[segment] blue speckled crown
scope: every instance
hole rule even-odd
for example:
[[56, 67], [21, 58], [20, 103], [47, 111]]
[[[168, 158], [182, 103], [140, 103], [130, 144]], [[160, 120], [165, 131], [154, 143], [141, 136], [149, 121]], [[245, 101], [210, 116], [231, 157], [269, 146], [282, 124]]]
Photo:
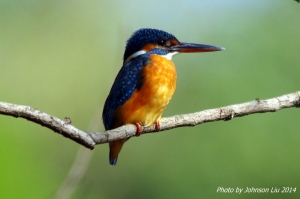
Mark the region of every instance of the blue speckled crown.
[[123, 60], [125, 61], [129, 56], [142, 49], [144, 45], [149, 44], [147, 43], [152, 43], [154, 44], [161, 40], [170, 40], [174, 39], [177, 40], [175, 36], [171, 34], [161, 30], [145, 28], [144, 29], [140, 29], [133, 33], [133, 35], [128, 39], [124, 55]]

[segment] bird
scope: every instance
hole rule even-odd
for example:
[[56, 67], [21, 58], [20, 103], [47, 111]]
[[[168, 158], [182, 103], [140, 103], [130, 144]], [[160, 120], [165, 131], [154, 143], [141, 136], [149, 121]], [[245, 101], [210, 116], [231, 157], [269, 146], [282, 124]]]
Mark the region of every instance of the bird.
[[[105, 130], [110, 130], [124, 125], [131, 124], [135, 125], [137, 130], [136, 137], [141, 134], [143, 128], [155, 124], [156, 131], [160, 129], [159, 121], [163, 112], [171, 99], [175, 91], [177, 75], [175, 66], [171, 58], [176, 54], [183, 53], [211, 52], [224, 50], [224, 48], [216, 46], [181, 42], [173, 35], [162, 30], [147, 28], [143, 28], [134, 32], [127, 42], [123, 58], [123, 64], [115, 79], [104, 105], [102, 116]], [[109, 142], [110, 151], [109, 152], [109, 161], [110, 165], [116, 165], [118, 157], [123, 145], [128, 139]]]

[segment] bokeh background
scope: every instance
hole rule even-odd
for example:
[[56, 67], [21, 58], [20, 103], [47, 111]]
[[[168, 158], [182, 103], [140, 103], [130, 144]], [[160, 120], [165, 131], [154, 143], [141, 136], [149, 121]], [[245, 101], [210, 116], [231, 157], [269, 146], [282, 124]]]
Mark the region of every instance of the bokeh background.
[[[197, 111], [250, 101], [256, 98], [266, 99], [294, 92], [299, 90], [300, 58], [300, 4], [292, 0], [262, 0], [242, 1], [238, 0], [164, 1], [139, 1], [135, 0], [119, 1], [81, 1], [77, 0], [55, 1], [38, 0], [16, 1], [1, 0], [0, 5], [0, 101], [32, 106], [60, 118], [70, 117], [74, 126], [90, 132], [103, 131], [101, 116], [103, 105], [114, 79], [122, 64], [123, 51], [127, 40], [135, 30], [145, 27], [161, 29], [174, 34], [180, 41], [218, 45], [227, 48], [222, 52], [178, 55], [174, 59], [178, 72], [178, 84], [176, 93], [163, 115], [169, 116]], [[130, 139], [123, 148], [116, 167], [108, 165], [108, 144], [100, 145], [93, 151], [85, 151], [92, 156], [86, 172], [70, 198], [184, 198], [300, 198], [300, 158], [299, 109], [291, 108], [274, 113], [260, 114], [239, 118], [226, 122], [214, 122], [192, 127], [179, 128], [162, 133], [150, 134]], [[21, 119], [0, 115], [0, 198], [53, 198], [69, 172], [80, 146], [76, 143], [39, 125]], [[218, 187], [244, 188], [248, 187], [267, 188], [298, 187], [297, 193], [281, 194], [226, 194], [216, 193]]]

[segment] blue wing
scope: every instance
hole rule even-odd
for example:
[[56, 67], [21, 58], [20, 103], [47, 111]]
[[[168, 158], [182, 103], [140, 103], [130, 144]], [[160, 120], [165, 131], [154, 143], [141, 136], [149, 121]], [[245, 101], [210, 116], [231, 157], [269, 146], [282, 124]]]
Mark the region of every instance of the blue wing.
[[165, 55], [169, 53], [167, 50], [161, 49], [154, 49], [133, 59], [129, 62], [122, 66], [116, 78], [108, 96], [105, 103], [102, 115], [105, 128], [107, 130], [111, 129], [112, 127], [114, 117], [114, 113], [116, 109], [127, 101], [132, 95], [135, 89], [140, 89], [143, 85], [143, 77], [141, 73], [142, 68], [147, 65], [149, 58], [151, 54]]
[[142, 67], [146, 65], [149, 56], [146, 53], [138, 58], [132, 60], [124, 65], [120, 70], [116, 78], [108, 96], [105, 103], [102, 115], [104, 125], [106, 130], [111, 129], [112, 124], [115, 110], [120, 106], [126, 102], [132, 95], [135, 89], [140, 88], [142, 83], [141, 82], [142, 77], [141, 74]]

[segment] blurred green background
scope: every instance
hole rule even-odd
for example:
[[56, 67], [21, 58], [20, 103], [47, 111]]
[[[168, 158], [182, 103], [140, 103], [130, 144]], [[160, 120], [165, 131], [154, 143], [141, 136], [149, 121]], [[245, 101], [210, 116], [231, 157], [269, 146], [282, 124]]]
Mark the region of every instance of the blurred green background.
[[[74, 126], [90, 132], [103, 131], [101, 116], [103, 105], [114, 79], [122, 64], [122, 57], [126, 41], [135, 30], [145, 27], [161, 29], [172, 33], [181, 41], [187, 42], [211, 44], [225, 47], [227, 51], [212, 53], [178, 55], [173, 60], [177, 66], [178, 78], [177, 90], [163, 116], [187, 113], [250, 101], [256, 98], [266, 99], [294, 92], [299, 90], [300, 58], [300, 4], [294, 1], [270, 0], [241, 1], [237, 0], [169, 1], [139, 1], [135, 0], [119, 1], [49, 1], [43, 0], [9, 1], [1, 0], [0, 5], [0, 101], [28, 105], [61, 118], [70, 117]], [[150, 134], [130, 139], [123, 148], [116, 167], [108, 165], [108, 144], [98, 145], [94, 151], [85, 151], [93, 154], [89, 167], [71, 197], [75, 199], [80, 198], [300, 198], [300, 158], [299, 109], [291, 108], [274, 113], [258, 114], [234, 119], [228, 122], [213, 122], [190, 128], [179, 128], [162, 133]], [[0, 115], [0, 198], [53, 198], [62, 183], [67, 176], [80, 146], [74, 142], [45, 128], [22, 119]], [[215, 193], [218, 187], [230, 188], [263, 187], [298, 187], [297, 192], [288, 194], [227, 194]]]

